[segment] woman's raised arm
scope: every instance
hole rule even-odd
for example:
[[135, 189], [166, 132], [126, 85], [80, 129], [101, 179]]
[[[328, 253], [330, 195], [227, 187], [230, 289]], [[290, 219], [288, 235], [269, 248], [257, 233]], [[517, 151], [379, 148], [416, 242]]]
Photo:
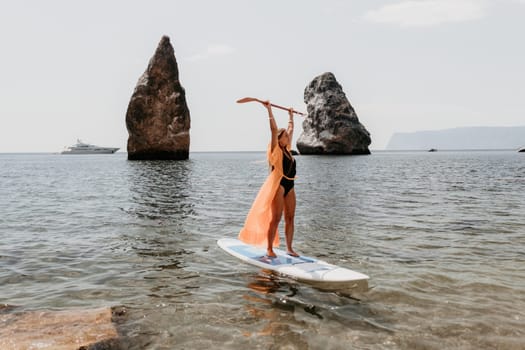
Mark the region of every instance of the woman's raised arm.
[[291, 106], [288, 110], [289, 116], [288, 126], [287, 130], [289, 141], [289, 149], [291, 150], [292, 145], [292, 141], [294, 129], [294, 111], [292, 107]]
[[270, 101], [264, 101], [263, 105], [264, 104], [268, 111], [268, 115], [269, 119], [271, 134], [271, 150], [273, 151], [276, 145], [277, 146], [278, 144], [278, 128], [273, 115], [272, 107], [270, 103]]

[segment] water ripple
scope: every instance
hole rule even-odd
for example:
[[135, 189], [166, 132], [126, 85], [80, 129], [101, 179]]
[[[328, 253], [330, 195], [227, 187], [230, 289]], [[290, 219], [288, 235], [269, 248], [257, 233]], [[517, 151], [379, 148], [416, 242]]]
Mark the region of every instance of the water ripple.
[[181, 162], [127, 162], [124, 155], [83, 157], [50, 155], [0, 155], [0, 284], [2, 288], [2, 312], [42, 309], [60, 309], [124, 305], [129, 311], [129, 319], [121, 325], [125, 348], [269, 348], [273, 347], [342, 349], [351, 344], [355, 349], [458, 348], [520, 348], [523, 344], [525, 311], [525, 192], [524, 159], [521, 154], [506, 152], [478, 152], [396, 153], [381, 152], [365, 157], [298, 157], [296, 250], [371, 275], [370, 292], [350, 297], [322, 291], [245, 265], [225, 254], [216, 245], [217, 238], [236, 235], [268, 170], [264, 153], [198, 153]]

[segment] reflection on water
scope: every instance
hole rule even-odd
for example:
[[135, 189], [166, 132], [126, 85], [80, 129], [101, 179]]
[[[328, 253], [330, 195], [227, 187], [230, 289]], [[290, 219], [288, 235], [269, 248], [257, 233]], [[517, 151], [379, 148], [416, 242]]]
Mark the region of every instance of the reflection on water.
[[274, 274], [271, 270], [267, 270], [263, 269], [260, 274], [255, 275], [253, 279], [248, 283], [248, 287], [252, 290], [266, 295], [268, 294], [272, 294], [276, 292], [283, 292], [283, 289], [289, 288], [291, 293], [286, 296], [294, 296], [297, 290], [295, 286], [285, 282]]
[[[377, 337], [381, 334], [385, 337], [391, 337], [395, 333], [390, 322], [386, 318], [378, 317], [367, 301], [320, 291], [278, 276], [271, 272], [262, 270], [258, 273], [250, 274], [247, 278], [247, 285], [250, 291], [242, 295], [243, 305], [247, 315], [254, 319], [254, 327], [242, 334], [247, 337], [264, 337], [265, 341], [275, 347], [310, 348], [312, 344], [317, 344], [315, 333], [323, 328], [344, 330], [349, 334], [373, 334]], [[319, 345], [330, 348], [345, 348], [349, 345], [340, 339], [326, 344]]]
[[[123, 211], [130, 216], [130, 223], [128, 230], [122, 231], [121, 240], [115, 250], [126, 254], [133, 270], [127, 277], [132, 280], [120, 282], [127, 286], [132, 286], [144, 294], [135, 302], [126, 304], [136, 307], [130, 311], [130, 322], [135, 326], [126, 336], [143, 340], [143, 334], [157, 334], [158, 324], [140, 321], [147, 315], [155, 319], [157, 310], [147, 310], [139, 311], [145, 303], [143, 298], [148, 298], [146, 304], [162, 308], [191, 299], [194, 291], [199, 289], [199, 274], [188, 268], [188, 261], [194, 253], [193, 246], [185, 246], [186, 242], [194, 240], [190, 227], [192, 219], [195, 215], [195, 201], [191, 199], [192, 183], [192, 161], [142, 161], [140, 162], [126, 162], [126, 171], [129, 197], [128, 208]], [[130, 258], [128, 252], [134, 253], [136, 258]], [[138, 332], [139, 336], [132, 336]]]
[[[257, 320], [259, 324], [262, 323], [262, 327], [255, 332], [245, 332], [244, 336], [248, 337], [259, 336], [265, 336], [270, 338], [272, 343], [279, 347], [293, 346], [300, 348], [307, 348], [308, 346], [298, 330], [294, 329], [293, 325], [296, 321], [294, 313], [295, 307], [295, 303], [289, 302], [287, 298], [295, 296], [297, 291], [295, 287], [280, 280], [269, 271], [262, 271], [263, 274], [256, 274], [252, 280], [248, 282], [248, 288], [256, 293], [242, 295], [245, 302], [244, 306], [248, 315]], [[283, 292], [289, 293], [283, 295]]]
[[270, 304], [283, 310], [294, 312], [295, 308], [298, 307], [302, 308], [304, 311], [313, 315], [322, 320], [322, 315], [318, 313], [315, 305], [302, 303], [297, 299], [292, 299], [298, 294], [298, 285], [288, 279], [284, 279], [279, 277], [273, 272], [269, 270], [262, 270], [260, 274], [255, 275], [252, 281], [248, 283], [248, 288], [263, 296], [244, 296], [245, 299], [255, 301], [259, 301], [266, 304]]
[[192, 188], [192, 165], [191, 161], [144, 161], [140, 162], [127, 162], [128, 170], [127, 175], [131, 197], [131, 201], [135, 204], [134, 208], [129, 209], [130, 213], [140, 218], [145, 218], [153, 220], [166, 221], [179, 221], [189, 216], [194, 214], [194, 204], [190, 199]]

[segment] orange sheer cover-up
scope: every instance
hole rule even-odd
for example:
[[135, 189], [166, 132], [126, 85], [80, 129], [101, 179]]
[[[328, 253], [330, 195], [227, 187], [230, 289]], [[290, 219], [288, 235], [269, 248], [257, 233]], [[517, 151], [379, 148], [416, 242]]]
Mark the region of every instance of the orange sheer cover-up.
[[[267, 157], [269, 162], [273, 169], [260, 189], [254, 201], [246, 219], [243, 229], [240, 232], [238, 238], [245, 243], [252, 245], [267, 247], [268, 241], [267, 237], [271, 219], [272, 218], [271, 205], [274, 198], [280, 185], [281, 178], [283, 177], [283, 152], [277, 144], [272, 153], [271, 148], [271, 143], [267, 151]], [[277, 231], [273, 244], [274, 248], [279, 246], [279, 234]]]

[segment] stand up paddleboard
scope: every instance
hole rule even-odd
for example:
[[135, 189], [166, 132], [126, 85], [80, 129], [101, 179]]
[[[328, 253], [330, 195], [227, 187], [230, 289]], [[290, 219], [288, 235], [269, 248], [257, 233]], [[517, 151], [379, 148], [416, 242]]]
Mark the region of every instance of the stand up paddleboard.
[[218, 246], [228, 253], [236, 257], [249, 264], [265, 269], [270, 270], [299, 281], [307, 283], [321, 289], [342, 292], [363, 292], [368, 290], [368, 276], [361, 273], [344, 268], [313, 258], [304, 256], [296, 257], [292, 257], [282, 250], [273, 248], [277, 258], [272, 258], [268, 257], [264, 248], [257, 247], [246, 244], [237, 239], [227, 238], [222, 238], [217, 241]]

